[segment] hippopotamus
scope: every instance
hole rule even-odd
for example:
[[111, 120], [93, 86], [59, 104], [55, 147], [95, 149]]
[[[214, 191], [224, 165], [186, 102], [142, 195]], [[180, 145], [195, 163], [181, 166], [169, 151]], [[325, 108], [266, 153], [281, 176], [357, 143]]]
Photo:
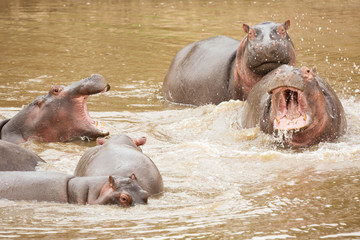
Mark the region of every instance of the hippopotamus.
[[311, 70], [306, 67], [298, 68], [287, 65], [282, 65], [265, 76], [261, 81], [256, 84], [250, 92], [241, 116], [241, 125], [245, 128], [249, 128], [259, 126], [262, 131], [269, 134], [273, 134], [283, 146], [290, 147], [304, 147], [314, 145], [322, 141], [331, 141], [346, 133], [347, 122], [343, 107], [335, 92], [328, 83], [317, 75], [315, 68]]
[[31, 200], [57, 202], [65, 203], [86, 204], [112, 204], [126, 207], [138, 204], [147, 204], [148, 194], [137, 183], [133, 177], [127, 178], [121, 178], [114, 176], [75, 177], [72, 175], [55, 172], [30, 172], [7, 171], [5, 172], [0, 172], [0, 198], [12, 200]]
[[240, 41], [224, 36], [219, 36], [192, 43], [179, 51], [174, 58], [166, 74], [163, 84], [163, 93], [166, 100], [178, 103], [194, 105], [215, 104], [232, 99], [237, 100], [246, 100], [251, 89], [266, 74], [283, 64], [295, 65], [296, 60], [294, 46], [287, 32], [290, 26], [290, 19], [282, 23], [264, 22], [252, 27], [244, 23], [243, 26], [246, 36]]
[[36, 140], [48, 142], [64, 142], [82, 138], [94, 139], [98, 137], [108, 136], [109, 132], [103, 130], [103, 127], [93, 120], [88, 113], [86, 102], [89, 95], [96, 94], [102, 92], [108, 91], [110, 87], [102, 76], [98, 74], [94, 74], [68, 86], [52, 86], [49, 92], [46, 96], [42, 96], [35, 99], [35, 101], [26, 106], [12, 118], [4, 120], [0, 124], [0, 139], [18, 144], [31, 140]]
[[0, 140], [0, 171], [35, 171], [35, 167], [39, 164], [37, 163], [46, 162], [34, 153], [16, 144]]
[[142, 189], [148, 192], [149, 196], [151, 196], [163, 192], [163, 182], [162, 177], [158, 169], [151, 159], [144, 154], [142, 152], [134, 142], [140, 142], [140, 144], [144, 143], [143, 139], [139, 141], [134, 141], [126, 135], [122, 134], [113, 136], [102, 145], [96, 146], [86, 151], [77, 164], [74, 174], [76, 176], [104, 176], [109, 175], [121, 177], [130, 177], [133, 173], [136, 177], [136, 180]]

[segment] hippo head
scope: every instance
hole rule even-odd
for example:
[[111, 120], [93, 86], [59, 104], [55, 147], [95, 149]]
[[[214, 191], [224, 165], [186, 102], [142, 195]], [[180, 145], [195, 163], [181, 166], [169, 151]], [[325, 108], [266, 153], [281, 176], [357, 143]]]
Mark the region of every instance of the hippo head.
[[50, 142], [54, 142], [58, 141], [63, 142], [78, 139], [84, 137], [90, 139], [108, 135], [109, 133], [103, 130], [103, 126], [94, 121], [90, 116], [88, 112], [86, 102], [89, 95], [95, 94], [108, 91], [110, 87], [102, 76], [98, 74], [94, 74], [89, 77], [67, 86], [52, 86], [47, 96], [38, 97], [35, 101], [28, 105], [12, 118], [8, 122], [4, 123], [1, 132], [1, 139], [8, 141], [18, 143], [33, 139]]
[[264, 78], [271, 78], [267, 83], [266, 90], [269, 95], [260, 124], [260, 129], [267, 133], [274, 134], [280, 142], [286, 146], [299, 147], [309, 146], [325, 140], [331, 140], [345, 133], [346, 123], [345, 115], [341, 104], [335, 93], [326, 82], [316, 75], [315, 69], [311, 70], [306, 67], [297, 68], [287, 65], [283, 65], [269, 74]]
[[237, 98], [241, 100], [246, 100], [250, 91], [265, 75], [283, 64], [295, 65], [296, 59], [294, 46], [287, 32], [290, 26], [290, 20], [287, 20], [285, 23], [281, 24], [280, 23], [268, 22], [261, 23], [253, 27], [251, 27], [246, 24], [243, 25], [243, 29], [247, 34], [241, 41], [236, 54], [236, 66], [234, 70], [234, 81]]
[[138, 204], [146, 204], [148, 199], [148, 193], [139, 186], [137, 182], [134, 173], [128, 178], [121, 178], [113, 176], [109, 176], [108, 184], [103, 187], [100, 193], [98, 204], [113, 204], [125, 207], [129, 207]]
[[246, 66], [254, 73], [260, 75], [264, 75], [283, 64], [295, 65], [295, 53], [294, 46], [287, 32], [290, 26], [290, 20], [288, 20], [282, 24], [271, 22], [267, 22], [261, 23], [253, 27], [250, 27], [244, 23], [243, 28], [247, 34], [246, 41], [246, 46], [244, 50], [244, 57], [246, 62]]

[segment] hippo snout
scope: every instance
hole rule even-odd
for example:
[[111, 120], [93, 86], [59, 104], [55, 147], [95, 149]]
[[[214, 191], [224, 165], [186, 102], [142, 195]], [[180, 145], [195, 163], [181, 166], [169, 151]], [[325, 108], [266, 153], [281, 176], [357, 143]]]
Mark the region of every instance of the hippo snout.
[[262, 44], [258, 44], [249, 51], [248, 59], [247, 64], [248, 68], [256, 74], [264, 75], [283, 64], [291, 64], [292, 54], [291, 56], [291, 51], [288, 51], [285, 41], [275, 40], [270, 43]]

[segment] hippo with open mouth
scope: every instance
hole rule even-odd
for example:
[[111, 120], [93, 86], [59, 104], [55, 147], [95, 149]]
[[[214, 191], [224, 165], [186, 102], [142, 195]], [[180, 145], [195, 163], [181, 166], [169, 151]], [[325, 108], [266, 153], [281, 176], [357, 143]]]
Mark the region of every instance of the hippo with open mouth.
[[87, 107], [86, 102], [89, 95], [105, 92], [109, 90], [110, 86], [100, 74], [94, 74], [90, 76], [66, 87], [62, 86], [52, 86], [48, 94], [37, 98], [36, 100], [25, 107], [11, 119], [6, 119], [0, 123], [0, 139], [18, 144], [30, 140], [38, 140], [48, 142], [65, 142], [85, 137], [89, 139], [93, 139], [109, 135], [109, 132], [105, 131], [102, 127], [90, 117]]
[[347, 126], [346, 118], [343, 107], [335, 92], [326, 81], [317, 76], [315, 69], [311, 70], [306, 67], [297, 68], [287, 65], [283, 65], [268, 74], [258, 83], [254, 87], [250, 92], [242, 113], [241, 122], [242, 127], [249, 128], [259, 126], [262, 131], [269, 134], [273, 134], [284, 146], [297, 147], [304, 147], [313, 145], [323, 141], [332, 141], [345, 133]]
[[240, 41], [224, 36], [219, 36], [192, 43], [179, 51], [174, 58], [168, 70], [163, 83], [164, 98], [172, 102], [196, 105], [215, 104], [232, 99], [246, 100], [249, 92], [254, 85], [265, 75], [274, 69], [284, 64], [295, 65], [296, 58], [294, 46], [287, 32], [290, 26], [290, 19], [282, 23], [264, 22], [252, 27], [245, 24], [243, 26], [246, 36]]

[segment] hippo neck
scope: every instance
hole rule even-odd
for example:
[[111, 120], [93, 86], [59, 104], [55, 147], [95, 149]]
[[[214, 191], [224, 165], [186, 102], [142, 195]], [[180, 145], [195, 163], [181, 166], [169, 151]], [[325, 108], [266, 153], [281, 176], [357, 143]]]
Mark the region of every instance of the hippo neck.
[[68, 202], [71, 203], [81, 204], [83, 205], [87, 203], [92, 204], [96, 204], [97, 202], [96, 201], [99, 196], [101, 189], [106, 182], [108, 178], [109, 177], [103, 176], [93, 176], [91, 177], [74, 177], [69, 180], [68, 185]]
[[260, 81], [263, 76], [253, 73], [246, 65], [244, 57], [244, 51], [247, 41], [247, 37], [245, 36], [241, 41], [239, 46], [236, 52], [235, 64], [233, 74], [234, 72], [234, 86], [236, 94], [235, 99], [238, 99], [244, 101], [246, 100], [250, 91], [257, 82]]
[[2, 139], [1, 133], [3, 128], [4, 127], [6, 123], [7, 123], [12, 119], [6, 119], [1, 122], [0, 123], [0, 139]]
[[228, 90], [229, 98], [230, 99], [239, 99], [237, 96], [237, 94], [235, 82], [235, 75], [236, 57], [236, 51], [234, 51], [234, 52], [229, 60], [228, 68], [228, 72], [229, 76], [228, 75], [226, 86]]

